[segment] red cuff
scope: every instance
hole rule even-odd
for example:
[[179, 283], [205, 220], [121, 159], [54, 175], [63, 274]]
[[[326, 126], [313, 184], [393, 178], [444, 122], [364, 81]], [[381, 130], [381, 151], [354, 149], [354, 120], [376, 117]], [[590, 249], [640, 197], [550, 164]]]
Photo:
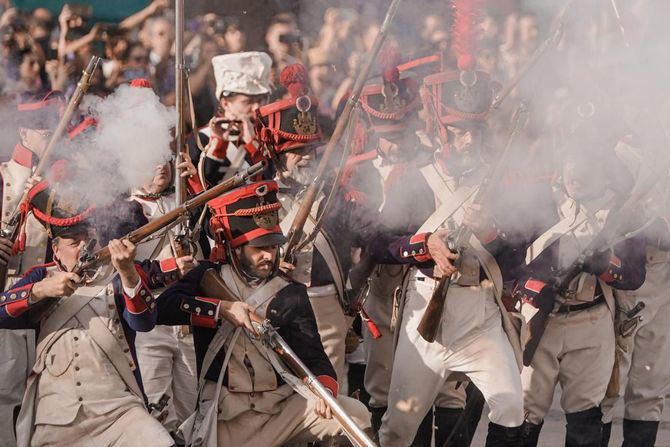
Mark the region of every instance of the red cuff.
[[317, 377], [320, 383], [327, 388], [335, 398], [338, 394], [339, 386], [337, 382], [333, 377], [326, 375], [321, 375]]
[[204, 188], [201, 180], [198, 174], [187, 177], [186, 182], [188, 191], [191, 195], [195, 195], [199, 194], [204, 191]]
[[536, 279], [530, 278], [522, 285], [518, 285], [513, 294], [523, 303], [527, 303], [534, 307], [538, 307], [536, 302], [536, 298], [547, 284], [544, 282]]
[[4, 304], [5, 310], [10, 317], [17, 317], [24, 313], [29, 307], [29, 298], [34, 284], [28, 284], [28, 285], [13, 289], [3, 293], [0, 297], [0, 304], [6, 303]]
[[191, 325], [194, 326], [213, 328], [217, 327], [219, 317], [217, 312], [220, 300], [216, 298], [198, 297], [194, 297], [182, 300], [181, 309], [191, 315]]
[[125, 307], [132, 314], [140, 314], [144, 312], [148, 309], [154, 310], [156, 306], [154, 297], [150, 290], [146, 286], [144, 282], [142, 281], [138, 292], [132, 297], [127, 296], [124, 291]]
[[623, 281], [623, 272], [622, 263], [621, 259], [617, 257], [614, 253], [611, 253], [609, 263], [605, 271], [598, 277], [606, 283], [610, 283], [616, 281]]
[[170, 258], [164, 259], [159, 262], [161, 271], [164, 273], [171, 272], [177, 270], [177, 267], [176, 258], [172, 257]]
[[258, 144], [256, 140], [252, 140], [252, 141], [244, 145], [245, 150], [254, 164], [260, 161], [264, 158]]
[[432, 258], [428, 250], [427, 243], [427, 239], [432, 234], [428, 232], [414, 235], [410, 237], [408, 246], [402, 249], [401, 257], [406, 258], [412, 257], [419, 263], [430, 261]]
[[226, 160], [226, 154], [228, 145], [226, 141], [216, 136], [211, 136], [209, 144], [206, 152], [208, 157], [216, 159], [220, 161]]

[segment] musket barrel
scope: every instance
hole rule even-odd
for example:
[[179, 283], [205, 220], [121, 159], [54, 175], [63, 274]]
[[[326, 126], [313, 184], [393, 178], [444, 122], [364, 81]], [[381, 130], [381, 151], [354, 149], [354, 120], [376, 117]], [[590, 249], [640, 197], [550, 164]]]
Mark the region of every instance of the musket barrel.
[[[185, 202], [173, 210], [153, 220], [147, 224], [129, 233], [125, 238], [136, 244], [140, 242], [152, 234], [168, 226], [189, 213], [189, 211], [205, 204], [209, 201], [234, 188], [242, 185], [245, 181], [263, 171], [267, 165], [267, 161], [261, 161], [238, 173], [234, 176], [219, 184], [205, 191]], [[110, 254], [107, 246], [96, 251], [90, 260], [86, 262], [79, 268], [77, 273], [79, 273], [101, 265], [109, 259]]]
[[316, 396], [324, 400], [330, 408], [334, 418], [340, 423], [346, 435], [355, 445], [365, 447], [375, 447], [375, 443], [368, 436], [345, 411], [337, 400], [314, 375], [279, 334], [271, 327], [267, 323], [263, 326], [266, 330], [265, 335], [269, 338], [274, 350], [282, 359]]
[[285, 260], [291, 260], [295, 249], [302, 239], [304, 226], [311, 211], [312, 206], [320, 189], [331, 158], [348, 124], [352, 112], [359, 99], [362, 89], [375, 62], [378, 54], [388, 34], [390, 27], [398, 9], [401, 0], [392, 0], [384, 20], [366, 60], [365, 64], [359, 73], [352, 89], [352, 93], [345, 105], [330, 139], [327, 144], [318, 166], [313, 180], [301, 200], [300, 207], [291, 225], [288, 235], [288, 241], [285, 252]]

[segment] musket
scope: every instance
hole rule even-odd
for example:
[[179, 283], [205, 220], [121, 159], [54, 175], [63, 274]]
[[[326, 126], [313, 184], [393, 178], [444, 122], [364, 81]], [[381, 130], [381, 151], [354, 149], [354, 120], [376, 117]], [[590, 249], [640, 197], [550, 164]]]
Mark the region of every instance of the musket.
[[[138, 243], [155, 233], [188, 218], [190, 212], [204, 205], [209, 201], [234, 188], [241, 186], [249, 179], [261, 172], [266, 166], [266, 161], [261, 161], [219, 184], [199, 194], [184, 202], [173, 210], [153, 220], [123, 237], [134, 244]], [[74, 270], [80, 277], [109, 261], [110, 255], [108, 245], [87, 256], [82, 257]]]
[[570, 5], [575, 0], [567, 0], [553, 21], [553, 25], [548, 37], [541, 43], [531, 56], [517, 72], [500, 91], [495, 97], [491, 108], [498, 109], [502, 103], [516, 87], [526, 74], [549, 49], [557, 46], [561, 39], [563, 32], [563, 19]]
[[[522, 127], [522, 118], [526, 110], [523, 101], [514, 114], [512, 128], [503, 152], [494, 167], [484, 178], [473, 200], [472, 204], [481, 204], [487, 201], [492, 190], [500, 184], [510, 157], [512, 144]], [[441, 319], [447, 294], [451, 283], [451, 276], [443, 275], [436, 286], [427, 307], [417, 328], [420, 335], [430, 343], [434, 342]], [[447, 245], [451, 252], [461, 254], [467, 250], [472, 233], [471, 229], [465, 225], [461, 225], [449, 234]]]
[[[75, 90], [50, 140], [33, 171], [33, 176], [42, 176], [48, 164], [49, 159], [57, 145], [63, 136], [74, 114], [78, 108], [82, 100], [90, 85], [90, 79], [99, 64], [101, 59], [96, 56], [92, 56], [88, 64], [84, 70]], [[15, 242], [18, 236], [19, 225], [21, 212], [20, 211], [21, 205], [28, 200], [28, 191], [24, 191], [22, 196], [17, 205], [6, 221], [3, 221], [3, 227], [0, 231], [0, 236]], [[7, 277], [8, 265], [0, 266], [0, 281], [4, 291]]]
[[[376, 445], [346, 412], [329, 390], [327, 390], [279, 334], [270, 322], [253, 313], [251, 317], [253, 326], [261, 340], [277, 354], [283, 362], [309, 389], [318, 398], [323, 399], [331, 410], [333, 416], [341, 426], [345, 435], [355, 446], [372, 447]], [[204, 274], [200, 284], [201, 291], [208, 296], [218, 298], [225, 301], [233, 302], [241, 300], [226, 284], [216, 270], [208, 269]]]
[[[177, 113], [177, 124], [175, 130], [175, 140], [176, 150], [173, 169], [176, 207], [182, 206], [186, 198], [186, 183], [176, 167], [184, 160], [183, 154], [186, 149], [186, 143], [185, 139], [186, 131], [186, 70], [184, 56], [184, 44], [183, 40], [184, 28], [184, 0], [175, 0], [175, 102]], [[188, 219], [183, 219], [177, 226], [176, 234], [172, 239], [172, 247], [175, 257], [184, 256], [191, 253], [191, 246]]]
[[329, 166], [329, 162], [348, 124], [352, 112], [359, 100], [362, 89], [379, 52], [388, 34], [391, 24], [399, 6], [401, 0], [392, 0], [383, 23], [368, 55], [366, 63], [360, 71], [353, 87], [352, 92], [345, 105], [330, 139], [327, 144], [313, 179], [302, 198], [299, 209], [289, 230], [285, 250], [284, 260], [290, 263], [295, 263], [295, 250], [302, 240], [304, 226], [308, 218], [315, 200], [325, 181], [324, 177]]

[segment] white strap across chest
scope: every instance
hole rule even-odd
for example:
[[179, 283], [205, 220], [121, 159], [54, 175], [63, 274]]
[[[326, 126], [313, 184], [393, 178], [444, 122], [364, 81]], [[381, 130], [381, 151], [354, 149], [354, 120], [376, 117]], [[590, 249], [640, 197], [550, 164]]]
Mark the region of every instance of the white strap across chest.
[[441, 204], [437, 209], [423, 224], [416, 233], [422, 233], [435, 231], [439, 228], [468, 202], [478, 190], [478, 185], [469, 186], [465, 185], [459, 187], [454, 190], [447, 184], [437, 170], [436, 165], [429, 165], [420, 170], [434, 194]]

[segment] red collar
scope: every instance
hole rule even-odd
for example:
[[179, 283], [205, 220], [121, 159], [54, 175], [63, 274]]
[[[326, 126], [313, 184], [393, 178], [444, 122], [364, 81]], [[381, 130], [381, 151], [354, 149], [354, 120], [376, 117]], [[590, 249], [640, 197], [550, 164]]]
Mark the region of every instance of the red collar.
[[20, 143], [17, 143], [12, 154], [12, 159], [20, 165], [29, 168], [33, 168], [33, 158], [34, 154], [28, 149]]

